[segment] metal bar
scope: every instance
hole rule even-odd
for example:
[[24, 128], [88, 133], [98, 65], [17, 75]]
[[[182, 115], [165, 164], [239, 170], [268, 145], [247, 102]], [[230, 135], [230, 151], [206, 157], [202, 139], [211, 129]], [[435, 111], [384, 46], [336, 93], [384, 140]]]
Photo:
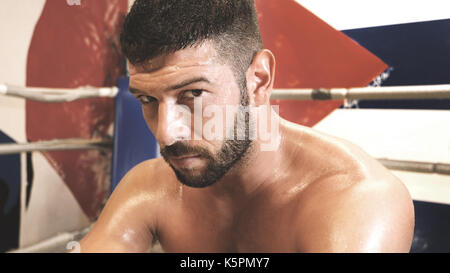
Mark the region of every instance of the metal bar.
[[275, 89], [272, 93], [271, 99], [296, 100], [341, 100], [345, 99], [354, 100], [360, 100], [364, 99], [371, 100], [390, 99], [388, 100], [403, 99], [450, 99], [450, 84], [444, 84], [442, 85], [403, 86], [381, 87], [348, 88], [323, 88], [315, 89], [311, 88], [301, 89]]
[[445, 175], [450, 175], [450, 164], [439, 163], [423, 162], [409, 161], [393, 160], [382, 158], [377, 160], [389, 169], [393, 170], [406, 171], [424, 173], [431, 173]]
[[113, 145], [112, 140], [108, 139], [87, 140], [83, 139], [58, 139], [60, 140], [42, 141], [30, 143], [14, 144], [0, 144], [0, 155], [11, 154], [15, 154], [23, 152], [44, 151], [69, 150], [102, 149], [111, 149]]
[[0, 95], [5, 95], [17, 97], [36, 101], [45, 102], [68, 102], [81, 99], [101, 97], [115, 97], [118, 92], [118, 87], [105, 87], [101, 88], [91, 87], [84, 87], [71, 89], [65, 88], [55, 88], [33, 87], [26, 87], [14, 86], [6, 84], [0, 84]]

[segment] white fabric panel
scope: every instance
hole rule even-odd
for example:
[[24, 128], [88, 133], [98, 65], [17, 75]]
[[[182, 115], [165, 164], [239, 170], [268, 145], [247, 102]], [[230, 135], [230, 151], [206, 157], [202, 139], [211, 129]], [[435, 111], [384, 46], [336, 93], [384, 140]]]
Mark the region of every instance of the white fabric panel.
[[409, 172], [397, 171], [392, 172], [401, 180], [402, 180], [408, 189], [413, 199], [416, 200], [429, 202], [446, 204], [450, 204], [450, 176], [433, 174], [425, 174]]
[[[0, 82], [9, 83], [15, 85], [24, 86], [26, 81], [26, 66], [28, 51], [35, 25], [41, 13], [46, 0], [24, 0], [20, 1], [14, 0], [2, 0], [0, 3], [0, 41]], [[0, 117], [7, 117], [5, 118], [0, 118], [0, 126], [1, 130], [20, 143], [26, 141], [25, 132], [25, 101], [21, 99], [4, 96], [0, 95]]]
[[[51, 237], [63, 231], [71, 231], [80, 230], [86, 227], [91, 223], [82, 210], [72, 193], [53, 168], [43, 156], [41, 153], [36, 152], [32, 154], [33, 167], [37, 170], [34, 176], [33, 184], [28, 209], [23, 211], [21, 217], [20, 247], [25, 247]], [[22, 194], [22, 200], [26, 199]], [[22, 207], [26, 207], [23, 201]]]
[[425, 21], [444, 19], [450, 19], [449, 4], [448, 0], [387, 0], [342, 0], [338, 1], [334, 0], [295, 0], [299, 3], [336, 29], [341, 30], [379, 26]]
[[[384, 158], [399, 160], [450, 163], [450, 111], [438, 110], [390, 110], [356, 109], [337, 109], [314, 127], [316, 129], [325, 133], [346, 139], [358, 145], [375, 158]], [[445, 203], [450, 203], [450, 176], [445, 175], [427, 174], [393, 171], [405, 183], [414, 199], [418, 200]]]
[[366, 109], [337, 109], [315, 126], [314, 128], [336, 136], [348, 139], [362, 147], [371, 155], [379, 158], [386, 157], [391, 159], [419, 161], [435, 161], [443, 163], [450, 163], [450, 111], [438, 110], [396, 110], [384, 109], [380, 110]]

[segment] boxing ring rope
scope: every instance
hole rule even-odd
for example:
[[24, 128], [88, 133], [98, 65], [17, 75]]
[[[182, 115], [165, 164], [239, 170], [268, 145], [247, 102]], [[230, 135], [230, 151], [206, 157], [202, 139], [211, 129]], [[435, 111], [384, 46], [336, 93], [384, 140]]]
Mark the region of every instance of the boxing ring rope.
[[450, 164], [438, 163], [425, 162], [407, 161], [395, 160], [380, 158], [378, 161], [387, 168], [391, 170], [406, 171], [411, 172], [440, 174], [445, 175], [450, 175]]
[[[327, 88], [281, 89], [276, 89], [272, 91], [271, 99], [293, 100], [360, 100], [365, 99], [369, 100], [392, 99], [450, 99], [450, 84], [443, 84], [439, 85], [396, 86], [378, 87], [342, 88]], [[45, 102], [64, 102], [87, 98], [100, 97], [115, 97], [118, 92], [118, 87], [106, 87], [100, 88], [90, 87], [86, 87], [71, 89], [31, 87], [21, 87], [4, 84], [0, 84], [0, 95], [6, 95], [24, 98], [26, 99]]]
[[66, 252], [67, 250], [68, 243], [72, 241], [78, 241], [86, 235], [90, 230], [91, 226], [78, 231], [70, 232], [59, 233], [53, 237], [49, 238], [35, 244], [23, 247], [18, 249], [14, 249], [6, 252], [7, 253], [45, 253], [54, 252], [52, 253]]
[[25, 87], [16, 86], [5, 84], [0, 84], [0, 94], [5, 95], [28, 99], [31, 100], [43, 102], [68, 102], [81, 99], [100, 97], [110, 97], [112, 98], [116, 96], [118, 92], [118, 87], [104, 87], [100, 88], [92, 87], [84, 87], [72, 89], [57, 88]]
[[272, 92], [271, 99], [290, 100], [373, 100], [385, 100], [408, 99], [450, 99], [450, 84], [444, 84], [440, 85], [429, 85], [407, 86], [368, 87], [356, 88], [325, 88], [285, 89], [276, 89]]
[[[291, 100], [360, 100], [364, 99], [369, 100], [392, 99], [450, 99], [450, 84], [443, 84], [439, 85], [396, 86], [378, 87], [342, 88], [324, 88], [284, 89], [276, 89], [272, 91], [271, 99]], [[100, 88], [90, 87], [86, 87], [70, 89], [35, 87], [22, 87], [5, 84], [0, 84], [0, 95], [6, 95], [24, 98], [26, 99], [45, 102], [64, 102], [87, 98], [100, 97], [115, 97], [118, 92], [118, 87], [104, 87]]]
[[113, 145], [113, 141], [110, 139], [77, 139], [59, 139], [47, 141], [41, 141], [29, 143], [15, 144], [0, 144], [0, 155], [13, 154], [24, 152], [43, 151], [70, 150], [97, 149], [103, 150], [106, 149], [111, 149]]

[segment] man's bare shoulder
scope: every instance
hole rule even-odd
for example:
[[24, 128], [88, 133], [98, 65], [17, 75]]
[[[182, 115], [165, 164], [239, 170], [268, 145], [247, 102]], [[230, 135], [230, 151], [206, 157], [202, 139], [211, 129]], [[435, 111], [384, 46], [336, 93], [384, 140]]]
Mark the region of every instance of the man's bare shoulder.
[[98, 219], [91, 230], [83, 239], [80, 243], [83, 252], [111, 251], [116, 252], [125, 252], [129, 251], [136, 252], [147, 251], [153, 240], [157, 238], [158, 219], [163, 215], [164, 211], [171, 202], [171, 197], [176, 190], [170, 172], [160, 159], [153, 159], [141, 163], [132, 168], [122, 179], [108, 200]]
[[297, 222], [295, 226], [299, 251], [326, 252], [348, 252], [387, 251], [391, 252], [408, 251], [411, 244], [414, 225], [414, 212], [412, 200], [404, 184], [382, 165], [356, 145], [346, 140], [318, 132], [309, 128], [292, 126], [291, 139], [298, 139], [296, 160], [298, 164], [299, 175], [302, 190], [298, 191]]
[[170, 168], [161, 157], [144, 161], [133, 167], [123, 178], [116, 190], [119, 191], [125, 191], [132, 190], [134, 194], [144, 193], [157, 194], [164, 192], [164, 197], [169, 197], [170, 193], [176, 192], [179, 188], [179, 184], [176, 183], [175, 177]]
[[414, 210], [412, 200], [408, 191], [401, 181], [394, 177], [386, 176], [382, 179], [376, 177], [356, 175], [350, 172], [344, 172], [324, 177], [308, 185], [299, 198], [297, 218], [297, 241], [300, 251], [317, 252], [408, 252], [411, 245], [414, 227]]
[[180, 183], [177, 183], [175, 176], [169, 167], [162, 158], [157, 158], [144, 161], [135, 166], [124, 176], [119, 184], [114, 191], [108, 203], [110, 203], [116, 200], [121, 200], [115, 203], [121, 204], [132, 203], [137, 213], [146, 217], [151, 212], [153, 219], [158, 218], [162, 215], [164, 215], [164, 211], [174, 200], [177, 197], [180, 190]]

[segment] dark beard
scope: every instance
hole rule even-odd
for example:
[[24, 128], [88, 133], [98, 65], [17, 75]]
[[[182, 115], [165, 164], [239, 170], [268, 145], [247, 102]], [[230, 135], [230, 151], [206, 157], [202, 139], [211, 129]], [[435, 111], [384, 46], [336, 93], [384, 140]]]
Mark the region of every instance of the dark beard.
[[[238, 113], [240, 119], [244, 119], [245, 133], [245, 139], [241, 140], [236, 140], [236, 135], [238, 131], [236, 119], [234, 129], [235, 134], [233, 140], [225, 140], [220, 150], [216, 155], [212, 155], [208, 150], [202, 147], [193, 147], [188, 145], [184, 142], [180, 141], [161, 149], [161, 154], [166, 162], [170, 165], [179, 181], [186, 186], [197, 188], [202, 188], [210, 186], [218, 181], [238, 162], [244, 157], [252, 143], [252, 141], [249, 136], [249, 114], [239, 110]], [[202, 158], [207, 160], [208, 162], [204, 170], [201, 174], [196, 174], [198, 171], [187, 168], [176, 169], [170, 162], [169, 159], [171, 156], [176, 157], [189, 154], [197, 154]], [[248, 106], [248, 95], [245, 87], [241, 91], [240, 105], [244, 106]]]
[[[221, 150], [214, 157], [207, 152], [203, 152], [199, 153], [200, 149], [194, 148], [188, 148], [189, 146], [182, 142], [178, 142], [160, 151], [166, 161], [172, 168], [178, 180], [183, 184], [190, 187], [201, 188], [209, 186], [220, 180], [246, 153], [252, 141], [247, 140], [226, 140], [222, 146]], [[208, 162], [204, 170], [201, 174], [195, 174], [198, 171], [187, 168], [176, 169], [168, 160], [167, 153], [167, 148], [172, 149], [184, 149], [194, 151], [204, 159], [206, 159]]]

